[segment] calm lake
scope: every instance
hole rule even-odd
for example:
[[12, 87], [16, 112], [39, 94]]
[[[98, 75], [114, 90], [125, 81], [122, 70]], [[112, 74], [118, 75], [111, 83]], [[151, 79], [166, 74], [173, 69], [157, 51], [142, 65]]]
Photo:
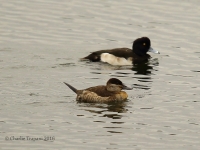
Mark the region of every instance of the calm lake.
[[[105, 0], [24, 0], [0, 0], [0, 104], [0, 149], [5, 150], [39, 149], [44, 150], [54, 149], [65, 150], [92, 150], [96, 149], [139, 150], [171, 149], [176, 150], [195, 150], [200, 149], [200, 22], [200, 1], [196, 0], [142, 0], [125, 0], [121, 1]], [[153, 57], [148, 63], [132, 66], [113, 66], [103, 63], [85, 62], [78, 60], [93, 51], [104, 49], [124, 47], [131, 48], [133, 40], [144, 36], [150, 37], [152, 48], [158, 50], [161, 54], [149, 54]], [[83, 89], [92, 86], [105, 84], [109, 78], [117, 78], [130, 86], [134, 86], [133, 90], [127, 91], [129, 98], [125, 103], [105, 104], [76, 103], [76, 95], [62, 82], [66, 82], [79, 89]]]

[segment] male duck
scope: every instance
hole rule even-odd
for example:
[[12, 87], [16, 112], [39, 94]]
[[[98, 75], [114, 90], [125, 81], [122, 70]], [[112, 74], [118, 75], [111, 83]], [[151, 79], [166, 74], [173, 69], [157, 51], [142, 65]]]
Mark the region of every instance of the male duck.
[[119, 79], [115, 78], [112, 78], [108, 80], [106, 85], [107, 86], [103, 85], [96, 86], [81, 90], [78, 90], [72, 86], [67, 83], [64, 82], [69, 88], [77, 94], [76, 100], [80, 102], [93, 102], [100, 103], [109, 102], [120, 101], [124, 101], [126, 100], [128, 96], [126, 92], [120, 90], [124, 89], [129, 90], [133, 89], [134, 88], [130, 88], [124, 85]]
[[83, 60], [87, 59], [91, 61], [95, 62], [99, 61], [106, 62], [112, 65], [129, 65], [136, 64], [147, 60], [151, 57], [150, 56], [147, 52], [151, 52], [159, 54], [159, 52], [155, 50], [151, 47], [151, 42], [149, 38], [147, 37], [142, 37], [137, 39], [133, 42], [132, 49], [126, 48], [117, 48], [105, 50], [101, 50], [93, 52], [89, 55], [81, 59]]

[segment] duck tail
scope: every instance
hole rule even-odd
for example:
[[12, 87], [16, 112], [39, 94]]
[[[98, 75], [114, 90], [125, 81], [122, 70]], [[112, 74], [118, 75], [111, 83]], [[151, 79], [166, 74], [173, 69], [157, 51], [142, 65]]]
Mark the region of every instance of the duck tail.
[[79, 59], [81, 60], [85, 61], [83, 60], [89, 60], [90, 59], [90, 55], [87, 56]]
[[86, 61], [91, 60], [91, 58], [89, 54], [88, 56], [81, 58], [80, 57], [80, 61]]
[[90, 56], [91, 54], [87, 56], [79, 59], [82, 61], [85, 61], [90, 59]]
[[77, 89], [72, 86], [69, 84], [65, 82], [63, 83], [66, 84], [70, 89], [76, 93], [77, 93]]
[[84, 61], [85, 60], [89, 60], [93, 62], [97, 62], [100, 61], [100, 55], [94, 52], [85, 57], [80, 59], [80, 60]]

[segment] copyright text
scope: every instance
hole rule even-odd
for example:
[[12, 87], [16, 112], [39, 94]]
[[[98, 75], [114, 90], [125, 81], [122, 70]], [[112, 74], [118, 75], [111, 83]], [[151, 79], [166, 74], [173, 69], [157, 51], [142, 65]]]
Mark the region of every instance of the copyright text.
[[7, 141], [51, 141], [51, 142], [55, 141], [55, 137], [53, 136], [43, 136], [39, 137], [27, 136], [6, 136], [5, 139]]

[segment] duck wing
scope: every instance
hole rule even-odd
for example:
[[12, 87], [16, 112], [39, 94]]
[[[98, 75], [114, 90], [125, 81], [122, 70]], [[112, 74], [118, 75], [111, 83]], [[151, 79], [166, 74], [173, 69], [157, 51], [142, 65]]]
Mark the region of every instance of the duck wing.
[[127, 48], [113, 48], [115, 49], [101, 50], [93, 52], [89, 55], [83, 58], [82, 59], [82, 60], [86, 59], [90, 59], [89, 60], [94, 62], [102, 60], [101, 59], [101, 54], [106, 53], [108, 53], [118, 57], [122, 57], [126, 59], [128, 59], [128, 58], [133, 56], [133, 51], [131, 49]]
[[111, 97], [103, 97], [98, 95], [97, 93], [86, 90], [83, 91], [83, 92], [77, 95], [76, 100], [80, 102], [84, 102], [97, 103], [103, 103], [108, 102], [116, 100], [115, 99]]
[[107, 86], [101, 85], [93, 87], [92, 87], [85, 89], [85, 90], [96, 93], [98, 96], [105, 97], [111, 96], [115, 94], [116, 93], [107, 90], [106, 87]]

